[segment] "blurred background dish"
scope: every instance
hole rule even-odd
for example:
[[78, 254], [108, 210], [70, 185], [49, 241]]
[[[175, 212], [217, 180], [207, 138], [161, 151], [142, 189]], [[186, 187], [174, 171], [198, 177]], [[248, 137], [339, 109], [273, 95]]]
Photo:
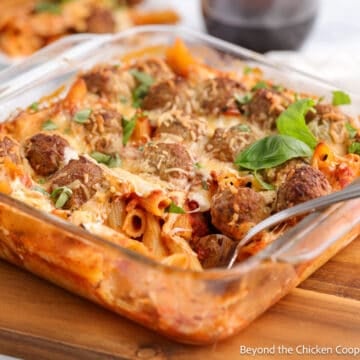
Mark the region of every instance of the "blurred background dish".
[[318, 1], [314, 0], [300, 0], [296, 1], [280, 0], [201, 0], [203, 14], [207, 30], [210, 34], [223, 39], [253, 50], [260, 52], [266, 52], [272, 50], [293, 50], [299, 48], [309, 34], [314, 24], [318, 10]]

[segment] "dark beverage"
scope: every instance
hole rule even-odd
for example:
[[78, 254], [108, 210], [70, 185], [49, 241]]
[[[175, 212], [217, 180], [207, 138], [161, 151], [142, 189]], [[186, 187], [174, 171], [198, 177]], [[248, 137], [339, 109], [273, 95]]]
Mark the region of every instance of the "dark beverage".
[[316, 0], [202, 0], [202, 9], [207, 29], [210, 34], [223, 39], [254, 50], [260, 52], [264, 52], [272, 50], [293, 50], [301, 46], [314, 24], [318, 8], [318, 4]]

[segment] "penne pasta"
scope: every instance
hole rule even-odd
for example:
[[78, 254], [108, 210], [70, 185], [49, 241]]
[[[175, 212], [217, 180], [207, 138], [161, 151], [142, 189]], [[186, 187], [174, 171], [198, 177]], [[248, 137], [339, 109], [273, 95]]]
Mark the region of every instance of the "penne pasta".
[[124, 233], [131, 237], [135, 238], [139, 238], [144, 234], [146, 226], [146, 214], [143, 210], [138, 208], [134, 208], [127, 213], [124, 219], [123, 226], [122, 224], [122, 229]]

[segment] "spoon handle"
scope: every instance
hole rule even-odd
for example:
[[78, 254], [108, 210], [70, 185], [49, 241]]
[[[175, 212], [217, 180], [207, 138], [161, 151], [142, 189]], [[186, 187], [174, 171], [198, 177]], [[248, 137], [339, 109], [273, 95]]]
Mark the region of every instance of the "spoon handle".
[[360, 196], [360, 181], [358, 180], [352, 184], [340, 191], [329, 194], [294, 206], [279, 212], [267, 218], [256, 225], [255, 225], [237, 245], [229, 262], [227, 268], [230, 269], [236, 261], [239, 251], [242, 247], [249, 243], [253, 236], [270, 227], [278, 224], [291, 217], [305, 214], [305, 213], [323, 209], [333, 204], [343, 201], [352, 199]]

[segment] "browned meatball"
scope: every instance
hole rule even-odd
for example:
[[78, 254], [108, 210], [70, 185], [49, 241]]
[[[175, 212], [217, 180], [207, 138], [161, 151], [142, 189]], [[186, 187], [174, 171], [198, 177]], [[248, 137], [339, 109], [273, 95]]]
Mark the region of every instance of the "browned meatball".
[[155, 136], [160, 137], [162, 133], [168, 134], [172, 134], [176, 135], [180, 137], [186, 141], [195, 141], [206, 134], [207, 122], [205, 119], [199, 118], [193, 118], [178, 111], [169, 112], [162, 114], [159, 118], [159, 125], [156, 130]]
[[315, 112], [313, 111], [309, 111], [306, 115], [306, 120], [309, 121], [319, 118], [326, 120], [339, 121], [343, 121], [348, 120], [348, 116], [342, 112], [339, 108], [330, 104], [325, 104], [319, 103], [314, 106]]
[[331, 191], [331, 187], [325, 176], [318, 170], [311, 167], [311, 166], [306, 165], [301, 167], [296, 168], [288, 174], [288, 176], [284, 183], [281, 185], [278, 191], [276, 205], [276, 210], [280, 211], [298, 204], [330, 193]]
[[187, 86], [185, 80], [178, 78], [170, 79], [155, 84], [151, 86], [149, 90], [142, 103], [142, 108], [145, 110], [152, 110], [159, 109], [166, 110], [171, 108], [175, 106], [177, 108], [185, 108], [187, 104]]
[[52, 174], [57, 171], [62, 164], [64, 159], [65, 148], [69, 146], [67, 140], [57, 135], [50, 135], [39, 133], [30, 138], [25, 145], [25, 155], [31, 166], [38, 175], [47, 176]]
[[197, 254], [199, 260], [204, 268], [209, 268], [225, 266], [228, 262], [230, 257], [234, 250], [237, 243], [225, 235], [219, 234], [212, 234], [194, 240], [191, 245], [193, 249]]
[[235, 191], [228, 189], [218, 192], [212, 197], [211, 204], [211, 220], [213, 225], [224, 234], [236, 240], [240, 240], [249, 229], [253, 225], [264, 219], [268, 215], [264, 198], [259, 194], [250, 188], [239, 188]]
[[180, 144], [168, 143], [148, 143], [145, 147], [143, 153], [144, 167], [145, 171], [156, 174], [162, 179], [172, 181], [178, 179], [187, 179], [192, 177], [194, 172], [192, 159], [184, 146]]
[[121, 114], [114, 110], [110, 109], [100, 109], [92, 112], [88, 120], [84, 125], [89, 132], [86, 136], [86, 140], [90, 145], [93, 150], [108, 154], [118, 152], [122, 149], [123, 145], [122, 140], [122, 127], [121, 122], [122, 118]]
[[159, 82], [166, 81], [173, 78], [174, 74], [170, 68], [163, 59], [156, 58], [148, 58], [142, 59], [137, 61], [132, 67], [132, 68], [142, 72], [146, 73], [152, 77], [156, 83]]
[[277, 118], [285, 109], [289, 105], [288, 101], [277, 92], [273, 90], [263, 88], [257, 90], [254, 94], [251, 100], [245, 107], [247, 109], [250, 120], [256, 122], [262, 127], [268, 129], [275, 127], [275, 122]]
[[132, 88], [136, 85], [132, 75], [127, 71], [121, 70], [118, 66], [112, 65], [99, 65], [82, 75], [82, 79], [85, 81], [88, 91], [102, 97], [104, 97], [113, 101], [118, 101], [122, 96], [131, 100], [132, 92]]
[[4, 137], [0, 137], [0, 164], [3, 163], [6, 158], [13, 162], [14, 163], [19, 164], [21, 160], [20, 150], [20, 146], [13, 140], [10, 137], [6, 136], [2, 136]]
[[237, 109], [235, 101], [235, 95], [244, 93], [244, 88], [242, 84], [236, 81], [229, 78], [223, 77], [216, 77], [218, 78], [208, 79], [203, 81], [198, 85], [197, 92], [197, 100], [199, 104], [200, 111], [205, 114], [218, 114], [227, 111], [231, 109]]
[[251, 143], [256, 140], [256, 136], [252, 133], [250, 128], [243, 125], [237, 125], [226, 129], [224, 128], [217, 128], [214, 133], [212, 137], [207, 144], [205, 148], [207, 151], [211, 152], [214, 157], [222, 161], [229, 161], [233, 162], [238, 154], [247, 146]]
[[87, 28], [87, 32], [94, 33], [111, 33], [115, 31], [116, 27], [115, 20], [110, 9], [101, 8], [96, 6], [92, 11], [86, 22]]
[[81, 156], [78, 160], [72, 160], [63, 168], [56, 173], [54, 175], [51, 180], [51, 186], [50, 190], [53, 191], [57, 188], [65, 186], [72, 190], [72, 195], [63, 208], [78, 208], [92, 197], [100, 187], [102, 185], [104, 178], [101, 168], [84, 157]]

